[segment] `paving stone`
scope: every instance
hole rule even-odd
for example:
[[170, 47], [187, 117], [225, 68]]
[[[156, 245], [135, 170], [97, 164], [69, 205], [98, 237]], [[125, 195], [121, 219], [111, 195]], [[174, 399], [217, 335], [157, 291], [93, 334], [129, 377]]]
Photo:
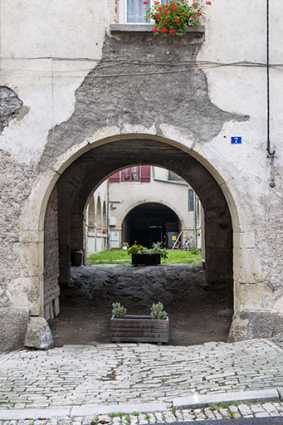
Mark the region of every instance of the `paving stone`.
[[274, 405], [271, 403], [265, 403], [261, 406], [271, 415], [278, 414], [278, 412]]
[[249, 406], [244, 404], [240, 404], [239, 406], [238, 404], [238, 409], [243, 416], [251, 415], [252, 417], [252, 411]]

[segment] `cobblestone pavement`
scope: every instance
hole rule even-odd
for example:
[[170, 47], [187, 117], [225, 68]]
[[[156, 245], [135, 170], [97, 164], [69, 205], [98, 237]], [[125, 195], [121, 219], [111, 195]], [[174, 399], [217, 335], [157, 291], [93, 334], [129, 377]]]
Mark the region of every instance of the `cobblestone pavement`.
[[[283, 415], [283, 403], [266, 403], [255, 405], [242, 404], [225, 409], [225, 405], [212, 408], [178, 411], [171, 411], [173, 398], [186, 396], [193, 393], [205, 394], [268, 389], [283, 387], [283, 351], [269, 340], [252, 340], [232, 344], [220, 343], [207, 343], [203, 345], [186, 347], [174, 346], [159, 346], [147, 344], [112, 344], [93, 346], [67, 346], [47, 351], [20, 351], [0, 355], [0, 411], [4, 412], [21, 409], [40, 409], [63, 408], [69, 406], [85, 406], [87, 415], [87, 407], [92, 405], [107, 406], [116, 406], [119, 410], [119, 403], [144, 404], [163, 403], [163, 413], [134, 414], [120, 418], [119, 415], [112, 418], [100, 415], [96, 418], [68, 418], [62, 413], [61, 421], [77, 424], [111, 420], [112, 425], [133, 424], [146, 423], [179, 420], [198, 420], [207, 418], [252, 416]], [[2, 421], [0, 416], [0, 425], [21, 423], [18, 421]], [[34, 425], [46, 423], [48, 421], [32, 421]], [[57, 423], [49, 419], [48, 424]], [[31, 422], [21, 421], [27, 424]]]

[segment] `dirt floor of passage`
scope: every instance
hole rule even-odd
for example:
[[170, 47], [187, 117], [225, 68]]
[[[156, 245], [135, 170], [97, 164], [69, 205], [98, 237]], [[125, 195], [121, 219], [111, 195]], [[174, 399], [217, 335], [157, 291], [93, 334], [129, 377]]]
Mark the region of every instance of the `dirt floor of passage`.
[[186, 346], [205, 343], [211, 341], [226, 341], [233, 314], [233, 294], [231, 289], [208, 289], [205, 280], [205, 274], [201, 266], [181, 265], [165, 265], [150, 267], [142, 267], [104, 265], [72, 267], [70, 283], [61, 289], [61, 311], [58, 317], [49, 321], [53, 336], [55, 345], [59, 347], [68, 344], [85, 344], [110, 343], [110, 321], [113, 302], [119, 302], [127, 308], [127, 314], [149, 314], [153, 302], [161, 301], [168, 314], [170, 322], [170, 339], [169, 344]]

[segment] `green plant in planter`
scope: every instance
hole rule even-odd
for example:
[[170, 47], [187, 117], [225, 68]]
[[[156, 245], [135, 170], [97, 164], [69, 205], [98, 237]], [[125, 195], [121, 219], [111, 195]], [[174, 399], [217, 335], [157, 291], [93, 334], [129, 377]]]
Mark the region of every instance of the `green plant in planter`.
[[158, 243], [153, 243], [152, 248], [152, 253], [156, 254], [154, 253], [160, 254], [161, 258], [162, 258], [166, 259], [168, 256], [166, 248], [162, 248], [162, 243], [160, 242], [156, 242]]
[[113, 307], [112, 312], [114, 318], [124, 318], [126, 314], [127, 310], [125, 307], [124, 307], [119, 303], [113, 303], [112, 306]]
[[135, 254], [139, 254], [144, 253], [145, 248], [141, 245], [137, 245], [135, 244], [133, 245], [128, 249], [127, 254], [130, 255]]
[[168, 256], [167, 251], [164, 247], [163, 249], [162, 246], [161, 242], [156, 242], [158, 243], [153, 243], [152, 247], [151, 249], [145, 248], [144, 248], [142, 253], [147, 254], [160, 254], [160, 257], [166, 259]]
[[157, 303], [152, 305], [151, 310], [151, 319], [166, 319], [167, 317], [167, 313], [168, 312], [164, 311], [164, 307], [162, 303], [160, 302]]
[[122, 242], [122, 246], [128, 246], [128, 242]]
[[[197, 0], [190, 2], [187, 0], [168, 0], [168, 4], [164, 5], [160, 4], [160, 1], [155, 1], [153, 6], [146, 10], [145, 18], [147, 21], [151, 20], [155, 20], [155, 26], [153, 29], [154, 35], [168, 36], [168, 34], [173, 35], [181, 36], [185, 35], [187, 26], [195, 27], [201, 24], [201, 22], [204, 16], [202, 0]], [[149, 1], [142, 2], [146, 5], [150, 2]], [[205, 4], [211, 4], [209, 0]]]

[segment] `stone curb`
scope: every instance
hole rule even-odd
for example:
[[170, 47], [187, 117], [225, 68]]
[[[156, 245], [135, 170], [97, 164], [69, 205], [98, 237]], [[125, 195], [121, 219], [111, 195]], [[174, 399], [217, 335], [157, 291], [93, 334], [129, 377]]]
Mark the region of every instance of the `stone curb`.
[[172, 404], [167, 404], [160, 402], [150, 402], [148, 403], [124, 403], [112, 405], [88, 405], [76, 406], [72, 408], [71, 415], [72, 417], [79, 416], [84, 416], [104, 414], [117, 413], [124, 413], [129, 414], [135, 412], [139, 413], [143, 412], [147, 412], [162, 411], [169, 410]]
[[49, 419], [53, 418], [70, 416], [72, 407], [68, 406], [63, 408], [29, 409], [2, 410], [0, 413], [0, 420], [18, 420]]
[[166, 404], [162, 402], [150, 402], [148, 403], [129, 403], [106, 405], [95, 405], [67, 406], [59, 408], [31, 409], [24, 409], [4, 410], [0, 412], [0, 420], [39, 419], [49, 419], [59, 417], [78, 417], [104, 415], [112, 413], [124, 413], [129, 414], [135, 412], [139, 413], [146, 412], [163, 411], [170, 410], [172, 403]]
[[183, 408], [196, 408], [208, 406], [217, 404], [223, 402], [227, 403], [240, 402], [252, 402], [275, 401], [280, 401], [280, 395], [279, 390], [275, 389], [271, 389], [267, 390], [247, 391], [224, 393], [218, 393], [206, 395], [201, 395], [197, 394], [191, 395], [187, 397], [181, 397], [173, 399], [173, 407], [178, 409]]

